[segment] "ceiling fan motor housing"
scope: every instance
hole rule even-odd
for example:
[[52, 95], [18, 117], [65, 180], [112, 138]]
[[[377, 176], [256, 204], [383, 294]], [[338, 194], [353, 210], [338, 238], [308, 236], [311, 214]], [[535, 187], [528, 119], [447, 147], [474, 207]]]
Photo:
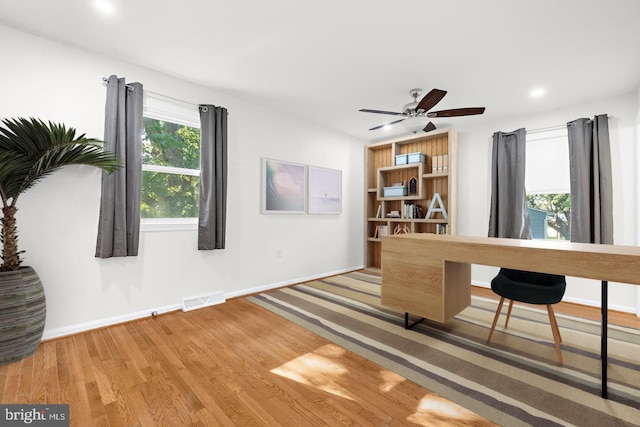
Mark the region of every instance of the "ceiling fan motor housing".
[[418, 88], [414, 88], [409, 91], [410, 96], [414, 97], [414, 101], [405, 105], [403, 108], [403, 113], [409, 116], [416, 116], [417, 114], [416, 108], [418, 104], [418, 98], [422, 93], [422, 89]]
[[417, 115], [416, 106], [417, 108], [418, 102], [413, 102], [406, 104], [403, 108], [403, 114], [407, 115], [408, 116], [413, 116]]

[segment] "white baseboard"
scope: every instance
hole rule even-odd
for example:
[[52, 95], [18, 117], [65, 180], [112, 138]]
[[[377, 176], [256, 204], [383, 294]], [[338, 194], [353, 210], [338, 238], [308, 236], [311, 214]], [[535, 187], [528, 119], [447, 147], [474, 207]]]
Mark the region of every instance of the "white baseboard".
[[[49, 340], [75, 334], [130, 321], [152, 316], [154, 314], [160, 314], [183, 309], [183, 302], [162, 307], [154, 308], [113, 317], [93, 321], [49, 330], [45, 329], [42, 339]], [[300, 283], [349, 272], [365, 268], [361, 265], [353, 267], [315, 275], [297, 278], [243, 290], [224, 294], [224, 298], [217, 301], [223, 303], [224, 299], [246, 296]]]
[[42, 339], [47, 340], [84, 332], [91, 330], [126, 322], [152, 316], [152, 313], [161, 314], [182, 309], [182, 304], [176, 304], [167, 306], [135, 312], [113, 317], [74, 325], [66, 327], [48, 330], [45, 329]]
[[226, 298], [232, 298], [250, 295], [260, 293], [282, 287], [289, 286], [305, 282], [335, 275], [342, 274], [353, 271], [363, 269], [363, 265], [353, 267], [315, 275], [297, 278], [275, 283], [260, 286], [240, 291], [225, 294]]

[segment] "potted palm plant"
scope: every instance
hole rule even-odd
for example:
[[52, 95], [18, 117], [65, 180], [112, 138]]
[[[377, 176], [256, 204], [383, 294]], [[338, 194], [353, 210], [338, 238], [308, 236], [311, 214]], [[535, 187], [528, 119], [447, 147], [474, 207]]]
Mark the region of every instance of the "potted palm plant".
[[10, 363], [31, 355], [40, 342], [44, 328], [46, 310], [44, 292], [41, 282], [33, 268], [21, 265], [23, 251], [18, 251], [18, 238], [16, 222], [17, 202], [19, 196], [53, 171], [68, 165], [91, 165], [110, 173], [121, 167], [114, 154], [103, 151], [102, 141], [81, 135], [77, 137], [75, 129], [67, 128], [64, 124], [46, 123], [38, 119], [15, 118], [2, 120], [0, 127], [0, 191], [2, 214], [0, 239], [2, 246], [0, 273], [0, 364]]

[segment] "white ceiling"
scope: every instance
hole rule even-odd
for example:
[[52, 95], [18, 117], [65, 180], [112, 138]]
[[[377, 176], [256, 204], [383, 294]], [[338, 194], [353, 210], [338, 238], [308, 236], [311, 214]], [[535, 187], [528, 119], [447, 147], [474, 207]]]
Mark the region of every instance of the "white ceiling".
[[[377, 0], [226, 0], [110, 0], [116, 8], [112, 16], [98, 14], [92, 0], [0, 0], [0, 24], [146, 66], [256, 103], [308, 119], [367, 141], [376, 141], [405, 132], [401, 124], [393, 126], [391, 131], [367, 131], [371, 127], [394, 120], [394, 116], [361, 113], [360, 108], [398, 111], [411, 100], [408, 90], [440, 88], [450, 92], [434, 109], [486, 106], [484, 116], [433, 119], [437, 127], [461, 126], [509, 115], [530, 113], [635, 92], [640, 85], [640, 1], [636, 0], [405, 0], [396, 2]], [[546, 97], [534, 100], [528, 93], [538, 85], [547, 89]], [[6, 57], [3, 66], [11, 65]]]

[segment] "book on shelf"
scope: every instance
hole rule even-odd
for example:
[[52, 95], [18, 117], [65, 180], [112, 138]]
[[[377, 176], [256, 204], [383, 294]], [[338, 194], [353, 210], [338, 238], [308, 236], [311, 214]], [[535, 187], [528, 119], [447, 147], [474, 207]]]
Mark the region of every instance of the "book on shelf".
[[411, 219], [418, 218], [417, 213], [417, 207], [419, 206], [412, 203], [408, 203], [403, 205], [404, 218], [409, 219]]
[[436, 224], [436, 234], [443, 235], [447, 234], [448, 224]]
[[382, 218], [382, 206], [383, 205], [379, 204], [376, 215], [376, 218]]
[[412, 203], [407, 203], [403, 205], [403, 218], [408, 219], [420, 219], [424, 218], [424, 211], [421, 205], [416, 204]]
[[436, 174], [444, 173], [448, 171], [448, 153], [443, 155], [438, 155], [432, 156], [432, 173]]

